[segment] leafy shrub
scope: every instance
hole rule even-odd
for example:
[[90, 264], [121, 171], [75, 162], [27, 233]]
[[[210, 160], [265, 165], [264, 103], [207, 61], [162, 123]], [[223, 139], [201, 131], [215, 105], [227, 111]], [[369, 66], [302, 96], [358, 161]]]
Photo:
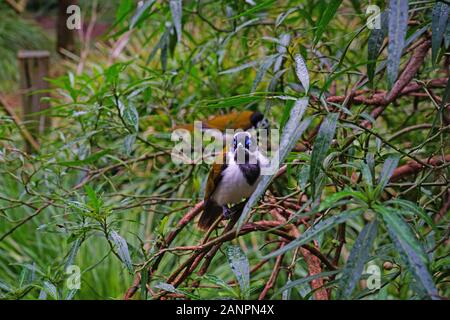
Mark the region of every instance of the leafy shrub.
[[[390, 12], [403, 12], [398, 19], [383, 13], [381, 29], [367, 30], [365, 9], [358, 2], [322, 1], [307, 4], [299, 1], [217, 2], [146, 1], [137, 9], [132, 1], [121, 1], [107, 45], [98, 43], [79, 64], [73, 66], [64, 77], [51, 80], [54, 90], [49, 98], [54, 127], [42, 137], [39, 154], [24, 154], [16, 127], [8, 124], [0, 131], [2, 139], [0, 199], [2, 222], [0, 226], [0, 287], [5, 298], [142, 298], [261, 298], [292, 299], [383, 298], [408, 299], [448, 297], [448, 141], [448, 71], [446, 66], [449, 31], [441, 32], [447, 6], [442, 2], [410, 3], [406, 16], [407, 1], [390, 1]], [[257, 108], [265, 113], [275, 128], [280, 128], [284, 163], [276, 177], [266, 176], [240, 215], [207, 236], [195, 227], [194, 216], [199, 214], [208, 165], [175, 165], [170, 159], [170, 133], [175, 125], [230, 111]], [[66, 266], [76, 263], [81, 269], [81, 290], [71, 290], [67, 285]], [[370, 287], [374, 275], [370, 270], [380, 270], [379, 288]]]

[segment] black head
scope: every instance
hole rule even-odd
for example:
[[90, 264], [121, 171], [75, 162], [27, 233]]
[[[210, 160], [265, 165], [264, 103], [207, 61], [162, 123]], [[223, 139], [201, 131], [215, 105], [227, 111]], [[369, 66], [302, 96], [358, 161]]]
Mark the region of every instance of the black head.
[[256, 111], [251, 115], [250, 120], [251, 123], [253, 128], [258, 129], [267, 129], [269, 125], [267, 120], [261, 112], [257, 111]]
[[239, 132], [235, 134], [233, 138], [233, 150], [235, 151], [239, 148], [243, 148], [250, 151], [250, 150], [252, 147], [252, 143], [251, 134], [247, 132]]
[[257, 163], [257, 146], [256, 142], [252, 139], [252, 135], [248, 132], [239, 132], [234, 135], [233, 141], [233, 145], [234, 159], [238, 164], [242, 164]]

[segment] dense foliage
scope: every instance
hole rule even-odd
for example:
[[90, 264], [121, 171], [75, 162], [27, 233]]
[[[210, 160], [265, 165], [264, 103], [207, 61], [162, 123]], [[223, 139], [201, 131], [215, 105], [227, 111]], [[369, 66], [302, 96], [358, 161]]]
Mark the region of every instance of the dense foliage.
[[18, 87], [16, 84], [19, 78], [16, 57], [17, 51], [21, 49], [29, 50], [36, 49], [48, 49], [50, 46], [50, 41], [43, 31], [34, 23], [28, 19], [20, 18], [11, 10], [7, 8], [5, 3], [1, 2], [0, 5], [0, 66], [0, 90], [5, 91], [9, 91]]
[[[24, 142], [14, 121], [0, 111], [0, 293], [3, 298], [91, 299], [126, 298], [141, 299], [174, 298], [375, 299], [437, 299], [449, 296], [449, 160], [449, 35], [447, 2], [401, 0], [376, 1], [381, 11], [378, 28], [367, 28], [366, 4], [358, 1], [271, 1], [159, 1], [147, 0], [138, 8], [135, 1], [122, 0], [115, 9], [115, 21], [106, 37], [80, 45], [80, 59], [65, 61], [66, 74], [49, 80], [53, 88], [47, 94], [52, 107], [46, 113], [53, 126], [38, 138], [41, 147], [33, 154], [24, 153]], [[239, 217], [225, 222], [207, 235], [196, 228], [196, 217], [201, 211], [205, 181], [209, 168], [208, 164], [176, 165], [171, 161], [171, 130], [177, 125], [233, 110], [260, 110], [281, 133], [282, 166], [276, 176], [266, 176]], [[73, 274], [66, 269], [73, 264], [81, 269], [81, 286], [79, 290], [68, 285]]]

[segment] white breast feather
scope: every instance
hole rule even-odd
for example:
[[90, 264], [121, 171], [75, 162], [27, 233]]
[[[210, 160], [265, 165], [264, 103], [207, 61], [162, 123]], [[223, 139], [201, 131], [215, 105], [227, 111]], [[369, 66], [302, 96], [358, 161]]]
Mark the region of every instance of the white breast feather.
[[239, 168], [238, 164], [235, 162], [234, 157], [232, 152], [229, 152], [227, 156], [228, 156], [229, 160], [227, 168], [222, 173], [223, 176], [212, 197], [219, 205], [232, 204], [238, 203], [244, 198], [248, 198], [254, 191], [260, 179], [260, 176], [257, 180], [253, 185], [249, 185], [245, 177]]

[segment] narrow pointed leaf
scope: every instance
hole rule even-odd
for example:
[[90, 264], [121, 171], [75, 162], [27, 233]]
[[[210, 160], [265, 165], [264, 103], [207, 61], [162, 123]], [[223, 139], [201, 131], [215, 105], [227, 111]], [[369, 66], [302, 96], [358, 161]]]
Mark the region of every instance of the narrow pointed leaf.
[[269, 56], [262, 62], [259, 69], [258, 70], [253, 83], [252, 87], [251, 92], [254, 92], [269, 68], [271, 67], [275, 60], [275, 56]]
[[198, 300], [200, 298], [199, 297], [186, 291], [182, 290], [176, 288], [171, 284], [160, 282], [155, 285], [154, 288], [162, 290], [173, 293], [184, 295], [189, 298], [194, 300]]
[[384, 203], [388, 204], [386, 203], [397, 205], [400, 207], [399, 213], [400, 213], [407, 216], [416, 216], [421, 218], [430, 226], [435, 230], [437, 231], [437, 229], [436, 225], [431, 218], [427, 214], [425, 210], [414, 203], [410, 201], [402, 199], [393, 199], [386, 202]]
[[369, 253], [376, 235], [377, 229], [377, 221], [375, 220], [366, 225], [360, 233], [355, 242], [352, 248], [341, 277], [339, 281], [339, 299], [349, 299], [362, 273], [365, 264], [369, 256]]
[[383, 43], [383, 41], [387, 34], [387, 13], [385, 12], [380, 13], [381, 17], [381, 29], [375, 29], [371, 30], [368, 41], [368, 56], [367, 73], [369, 81], [373, 86], [373, 79], [375, 75], [376, 61], [380, 52], [381, 47]]
[[375, 190], [375, 196], [377, 196], [383, 191], [394, 171], [397, 167], [399, 161], [399, 157], [396, 155], [392, 156], [390, 156], [385, 160], [378, 182], [378, 184]]
[[441, 105], [441, 109], [444, 110], [445, 104], [449, 102], [450, 98], [450, 77], [449, 77], [447, 82], [444, 94], [442, 100]]
[[231, 286], [226, 282], [220, 278], [214, 275], [208, 274], [204, 276], [204, 278], [205, 280], [214, 284], [229, 292], [230, 294], [235, 295], [235, 291], [232, 286]]
[[330, 113], [324, 120], [320, 128], [316, 138], [311, 156], [310, 173], [310, 179], [312, 190], [313, 197], [314, 195], [315, 197], [316, 179], [319, 175], [320, 171], [322, 167], [322, 163], [325, 158], [330, 147], [336, 130], [337, 122], [339, 115], [338, 113]]
[[235, 73], [248, 68], [255, 66], [257, 63], [257, 61], [251, 61], [253, 62], [249, 62], [236, 67], [235, 67], [219, 72], [220, 75], [224, 74]]
[[301, 83], [305, 90], [305, 92], [309, 92], [309, 87], [310, 81], [309, 74], [307, 69], [306, 64], [303, 58], [299, 53], [295, 57], [295, 66], [296, 74]]
[[328, 272], [324, 272], [316, 274], [299, 279], [287, 282], [284, 286], [277, 291], [271, 298], [272, 299], [273, 299], [278, 295], [283, 292], [292, 288], [299, 286], [303, 284], [308, 283], [313, 280], [327, 277], [332, 276], [338, 273], [340, 271], [326, 271]]
[[262, 10], [266, 8], [272, 4], [276, 0], [267, 0], [262, 2], [261, 2], [249, 9], [239, 14], [229, 18], [230, 19], [237, 19], [241, 17], [250, 15]]
[[129, 102], [127, 106], [125, 106], [122, 112], [122, 116], [127, 124], [128, 124], [130, 128], [134, 130], [134, 132], [137, 132], [139, 128], [139, 115], [136, 108], [133, 103]]
[[340, 5], [342, 2], [342, 0], [331, 0], [329, 4], [326, 7], [326, 9], [318, 23], [314, 38], [314, 45], [316, 45], [321, 39], [322, 35], [329, 23], [331, 21]]
[[355, 209], [351, 210], [347, 210], [337, 214], [329, 218], [322, 220], [307, 230], [298, 238], [292, 241], [288, 244], [264, 257], [262, 259], [269, 259], [277, 256], [307, 243], [313, 240], [321, 234], [326, 231], [341, 223], [345, 222], [347, 220], [355, 218], [361, 214], [364, 211], [360, 209]]
[[239, 246], [229, 246], [227, 249], [227, 254], [228, 262], [239, 284], [242, 293], [245, 295], [248, 293], [250, 286], [250, 269], [248, 260], [246, 256]]
[[181, 41], [182, 33], [182, 0], [170, 0], [169, 4], [172, 16], [172, 20], [177, 34], [177, 41], [179, 42]]
[[101, 158], [105, 155], [109, 153], [112, 150], [106, 149], [93, 154], [86, 158], [81, 160], [67, 161], [58, 162], [57, 164], [59, 165], [66, 166], [74, 166], [88, 164], [93, 163]]
[[340, 200], [344, 198], [349, 197], [361, 199], [362, 197], [364, 200], [364, 196], [361, 192], [352, 190], [343, 190], [336, 193], [334, 193], [326, 197], [320, 204], [319, 211], [322, 211], [334, 206]]
[[127, 243], [115, 230], [112, 230], [109, 235], [110, 239], [114, 244], [116, 248], [118, 254], [121, 260], [125, 265], [130, 273], [134, 273], [133, 267], [130, 256]]
[[141, 19], [146, 11], [154, 4], [155, 0], [150, 0], [145, 2], [139, 7], [138, 7], [135, 14], [132, 18], [130, 22], [130, 29], [133, 29]]
[[66, 268], [71, 265], [72, 265], [75, 259], [82, 242], [80, 238], [77, 238], [73, 243], [66, 260], [65, 264], [65, 268]]
[[284, 55], [287, 51], [287, 47], [289, 46], [291, 37], [289, 33], [285, 33], [280, 36], [279, 40], [279, 44], [277, 46], [277, 51], [279, 54], [276, 59], [274, 64], [273, 69], [274, 72], [278, 72], [281, 68], [284, 57]]
[[43, 286], [43, 290], [48, 294], [55, 300], [59, 299], [58, 298], [58, 291], [55, 285], [48, 281], [44, 281]]
[[432, 60], [433, 64], [435, 64], [442, 41], [444, 36], [444, 32], [446, 31], [447, 23], [449, 12], [449, 5], [445, 3], [439, 1], [435, 3], [432, 12]]
[[431, 275], [430, 274], [427, 267], [428, 261], [428, 257], [419, 241], [415, 236], [411, 228], [394, 210], [381, 206], [376, 206], [374, 209], [381, 214], [386, 225], [389, 235], [401, 258], [416, 281], [416, 285], [425, 292], [428, 297], [432, 299], [438, 299], [438, 293]]
[[404, 47], [408, 21], [408, 0], [389, 0], [389, 35], [388, 52], [387, 71], [388, 81], [391, 87], [397, 78], [402, 52]]
[[287, 17], [287, 16], [294, 12], [298, 10], [298, 8], [296, 7], [292, 8], [291, 8], [286, 11], [282, 13], [276, 18], [275, 25], [276, 29]]

